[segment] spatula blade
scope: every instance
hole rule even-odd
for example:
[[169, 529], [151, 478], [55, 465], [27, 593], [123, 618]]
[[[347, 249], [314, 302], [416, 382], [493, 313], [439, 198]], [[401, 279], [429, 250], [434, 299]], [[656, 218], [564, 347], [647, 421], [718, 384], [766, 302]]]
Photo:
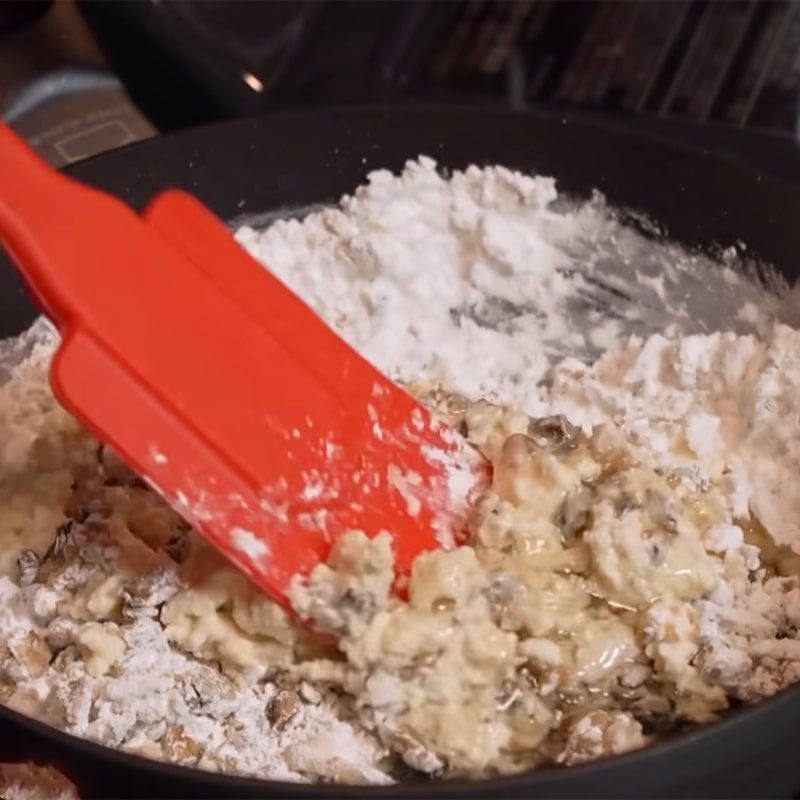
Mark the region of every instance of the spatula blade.
[[0, 232], [37, 297], [58, 325], [63, 341], [53, 366], [53, 384], [60, 400], [101, 439], [113, 447], [221, 550], [284, 604], [293, 576], [306, 573], [327, 554], [334, 541], [350, 529], [392, 533], [398, 568], [402, 573], [420, 551], [452, 543], [465, 513], [466, 498], [484, 479], [476, 456], [461, 439], [349, 347], [293, 293], [238, 246], [227, 229], [209, 211], [188, 195], [173, 192], [160, 196], [142, 218], [115, 199], [53, 172], [7, 129], [0, 125], [0, 154], [9, 191], [0, 186]]

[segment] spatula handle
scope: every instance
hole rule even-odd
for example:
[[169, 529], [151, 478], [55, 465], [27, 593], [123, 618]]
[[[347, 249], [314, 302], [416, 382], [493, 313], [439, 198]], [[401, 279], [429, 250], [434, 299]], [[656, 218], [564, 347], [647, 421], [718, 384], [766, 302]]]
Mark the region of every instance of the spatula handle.
[[21, 138], [6, 125], [0, 122], [0, 240], [16, 263], [26, 282], [48, 316], [59, 325], [67, 321], [71, 315], [69, 292], [64, 291], [62, 264], [80, 256], [80, 252], [91, 245], [93, 229], [92, 220], [98, 216], [100, 206], [114, 201], [54, 170]]

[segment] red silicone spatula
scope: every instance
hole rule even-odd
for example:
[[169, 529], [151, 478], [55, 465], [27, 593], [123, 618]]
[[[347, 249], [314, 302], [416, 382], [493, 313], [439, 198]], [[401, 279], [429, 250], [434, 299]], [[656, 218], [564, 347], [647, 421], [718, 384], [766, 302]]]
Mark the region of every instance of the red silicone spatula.
[[384, 529], [392, 534], [400, 574], [419, 552], [452, 542], [463, 520], [467, 496], [480, 481], [481, 466], [460, 438], [350, 348], [297, 297], [239, 247], [223, 224], [194, 197], [174, 190], [158, 195], [141, 216], [113, 197], [80, 184], [51, 169], [9, 129], [0, 125], [0, 235], [34, 294], [63, 337], [52, 366], [52, 384], [61, 403], [119, 453], [216, 546], [276, 599], [284, 603], [292, 577], [308, 573], [342, 533], [355, 528], [372, 535]]

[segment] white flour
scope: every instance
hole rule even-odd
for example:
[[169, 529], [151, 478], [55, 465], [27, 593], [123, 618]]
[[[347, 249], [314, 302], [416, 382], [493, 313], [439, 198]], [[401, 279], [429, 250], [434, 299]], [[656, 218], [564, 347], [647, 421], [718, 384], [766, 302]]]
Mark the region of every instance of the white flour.
[[386, 171], [371, 172], [368, 184], [342, 200], [339, 208], [314, 213], [302, 220], [277, 221], [261, 233], [245, 227], [236, 232], [240, 242], [303, 298], [352, 345], [390, 376], [408, 380], [435, 379], [472, 397], [490, 396], [525, 407], [536, 401], [538, 383], [554, 357], [574, 355], [590, 360], [629, 334], [706, 332], [721, 329], [747, 333], [768, 327], [769, 311], [778, 311], [779, 302], [726, 263], [688, 254], [674, 245], [654, 241], [621, 224], [599, 198], [576, 207], [559, 198], [552, 178], [522, 176], [501, 167], [471, 168], [443, 179], [431, 158], [420, 158], [397, 177]]
[[[647, 444], [668, 468], [684, 467], [687, 479], [701, 483], [708, 474], [725, 485], [731, 518], [744, 520], [752, 509], [777, 542], [800, 552], [800, 492], [795, 487], [800, 464], [800, 334], [773, 321], [791, 321], [782, 302], [735, 268], [733, 253], [718, 262], [654, 240], [620, 223], [599, 199], [574, 207], [559, 199], [552, 179], [524, 177], [501, 168], [471, 169], [444, 180], [424, 157], [396, 177], [380, 171], [337, 208], [274, 224], [260, 233], [245, 227], [236, 236], [374, 364], [397, 379], [439, 381], [473, 398], [490, 396], [538, 415], [562, 412], [578, 425], [611, 419], [633, 439]], [[9, 702], [34, 713], [41, 704], [63, 708], [61, 724], [75, 733], [155, 755], [165, 726], [182, 730], [170, 740], [178, 761], [221, 769], [296, 780], [385, 781], [382, 745], [350, 719], [347, 704], [307, 686], [310, 699], [289, 695], [285, 725], [269, 718], [282, 687], [269, 672], [288, 646], [264, 635], [264, 629], [283, 631], [242, 589], [243, 617], [231, 599], [230, 573], [194, 592], [156, 550], [162, 583], [131, 618], [119, 616], [123, 577], [100, 590], [85, 563], [76, 560], [70, 586], [19, 585], [15, 557], [27, 548], [42, 556], [63, 516], [74, 472], [93, 460], [94, 452], [52, 400], [44, 378], [51, 342], [27, 358], [38, 333], [0, 352], [8, 373], [0, 390], [0, 506], [4, 506], [0, 542], [0, 592], [0, 675], [17, 686]], [[725, 557], [725, 578], [712, 596], [698, 604], [700, 667], [714, 681], [746, 700], [757, 699], [800, 677], [800, 595], [793, 581], [758, 572], [758, 551], [744, 543], [740, 527], [716, 531], [711, 546]], [[18, 652], [43, 625], [52, 639], [71, 643], [58, 674]], [[86, 546], [114, 577], [117, 557], [96, 556], [90, 530]], [[56, 607], [61, 602], [80, 598], [81, 613], [74, 619]], [[653, 617], [653, 637], [673, 623], [667, 612]], [[770, 560], [797, 569], [785, 551], [769, 552]], [[218, 663], [238, 677], [234, 683], [203, 663]], [[175, 597], [186, 599], [174, 605], [167, 626], [160, 608]], [[202, 747], [202, 758], [180, 738], [183, 734]], [[591, 360], [612, 349], [591, 368], [578, 359]]]

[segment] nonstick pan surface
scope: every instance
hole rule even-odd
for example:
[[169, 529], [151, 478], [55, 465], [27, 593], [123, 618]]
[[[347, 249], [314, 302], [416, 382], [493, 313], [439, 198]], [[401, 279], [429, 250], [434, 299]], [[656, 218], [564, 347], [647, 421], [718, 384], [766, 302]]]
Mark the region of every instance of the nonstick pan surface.
[[[70, 173], [141, 208], [156, 191], [176, 186], [193, 192], [226, 220], [330, 202], [359, 185], [373, 168], [400, 169], [405, 161], [423, 153], [436, 158], [444, 169], [474, 164], [497, 164], [556, 177], [560, 190], [587, 198], [597, 188], [615, 205], [645, 213], [686, 246], [704, 247], [746, 244], [748, 253], [776, 267], [792, 281], [798, 276], [800, 190], [710, 154], [567, 116], [450, 108], [398, 107], [285, 113], [226, 123], [154, 139], [103, 155], [73, 167]], [[569, 769], [549, 769], [514, 777], [473, 782], [422, 783], [380, 788], [285, 784], [212, 774], [168, 765], [121, 753], [67, 735], [0, 707], [0, 760], [31, 758], [58, 766], [76, 782], [83, 798], [318, 797], [322, 798], [457, 797], [790, 797], [800, 789], [797, 736], [800, 725], [800, 686], [751, 709], [732, 711], [722, 722], [684, 734], [641, 751]], [[0, 336], [20, 333], [36, 315], [11, 267], [4, 263], [0, 269]]]

